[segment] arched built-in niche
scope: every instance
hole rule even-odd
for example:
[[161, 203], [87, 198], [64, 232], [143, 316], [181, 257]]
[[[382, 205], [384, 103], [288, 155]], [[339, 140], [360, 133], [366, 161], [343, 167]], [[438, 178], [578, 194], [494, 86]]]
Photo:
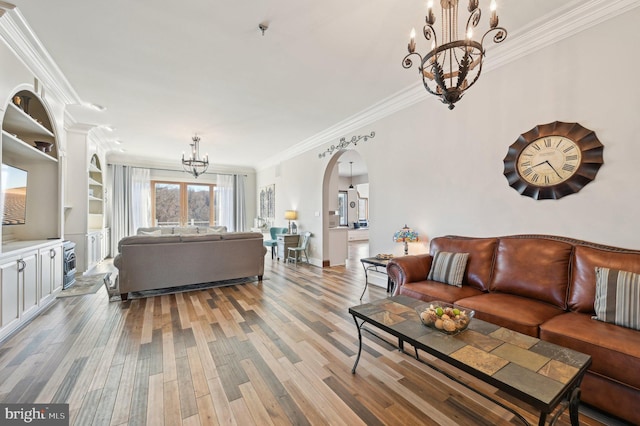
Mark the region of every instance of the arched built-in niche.
[[89, 189], [88, 193], [89, 205], [89, 216], [88, 225], [89, 229], [100, 229], [103, 227], [104, 201], [103, 196], [104, 192], [103, 187], [103, 172], [100, 160], [96, 154], [93, 154], [89, 164], [89, 175], [88, 179]]
[[[8, 171], [8, 166], [23, 171], [26, 176], [25, 197], [26, 214], [12, 223], [3, 219], [2, 235], [3, 251], [11, 251], [13, 242], [24, 242], [19, 246], [23, 246], [25, 241], [38, 241], [61, 237], [61, 211], [60, 200], [59, 155], [58, 142], [52, 120], [47, 107], [39, 96], [29, 89], [17, 89], [7, 102], [2, 122], [2, 163]], [[9, 181], [5, 172], [0, 180], [4, 185]]]

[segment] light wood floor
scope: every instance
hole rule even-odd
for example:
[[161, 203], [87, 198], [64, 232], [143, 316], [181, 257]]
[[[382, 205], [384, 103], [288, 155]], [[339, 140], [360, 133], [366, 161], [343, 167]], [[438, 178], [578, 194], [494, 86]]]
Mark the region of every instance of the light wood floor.
[[[357, 257], [368, 255], [366, 243], [351, 246], [353, 258], [346, 266], [322, 269], [305, 265], [294, 268], [266, 257], [263, 282], [109, 304], [104, 287], [92, 295], [58, 299], [52, 307], [0, 346], [0, 402], [69, 403], [72, 425], [281, 425], [380, 425], [478, 425], [519, 424], [511, 413], [454, 383], [390, 345], [365, 334], [365, 346], [356, 375], [350, 374], [357, 350], [357, 332], [348, 308], [359, 303], [365, 277]], [[483, 391], [494, 394], [523, 414], [532, 423], [537, 423], [537, 415], [486, 385], [478, 384]], [[383, 288], [369, 286], [363, 302], [387, 296]], [[582, 425], [604, 424], [581, 414]], [[568, 425], [568, 416], [564, 413], [559, 424]]]

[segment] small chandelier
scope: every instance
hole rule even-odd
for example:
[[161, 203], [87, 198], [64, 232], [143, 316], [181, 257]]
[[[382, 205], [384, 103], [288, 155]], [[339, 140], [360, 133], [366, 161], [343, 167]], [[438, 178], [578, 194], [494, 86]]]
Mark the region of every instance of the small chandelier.
[[426, 24], [423, 29], [423, 34], [426, 40], [431, 41], [431, 50], [423, 57], [416, 52], [415, 29], [412, 30], [408, 48], [409, 54], [403, 59], [403, 67], [407, 69], [414, 65], [410, 57], [415, 54], [420, 60], [419, 72], [422, 76], [424, 86], [428, 92], [440, 98], [442, 102], [449, 105], [449, 109], [453, 109], [455, 104], [478, 79], [481, 73], [485, 53], [484, 40], [488, 34], [493, 33], [493, 43], [500, 43], [507, 37], [507, 31], [498, 25], [499, 20], [496, 11], [496, 1], [492, 0], [490, 6], [491, 14], [489, 22], [490, 27], [479, 42], [473, 39], [473, 31], [480, 21], [481, 13], [479, 6], [479, 0], [469, 0], [468, 9], [470, 13], [465, 29], [465, 35], [459, 39], [458, 28], [458, 6], [459, 0], [440, 0], [442, 26], [441, 30], [442, 38], [440, 45], [434, 27], [436, 20], [433, 10], [433, 1], [429, 0], [426, 18]]
[[207, 171], [209, 164], [208, 153], [200, 160], [199, 146], [200, 138], [195, 134], [192, 138], [193, 143], [190, 144], [191, 149], [191, 153], [188, 159], [185, 159], [184, 153], [183, 151], [182, 158], [182, 163], [184, 171], [192, 174], [196, 178]]

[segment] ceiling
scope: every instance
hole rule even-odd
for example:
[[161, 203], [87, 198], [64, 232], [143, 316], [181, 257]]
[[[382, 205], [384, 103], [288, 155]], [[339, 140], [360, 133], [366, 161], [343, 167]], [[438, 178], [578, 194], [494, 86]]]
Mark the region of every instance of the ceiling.
[[[201, 138], [201, 153], [208, 153], [215, 165], [254, 168], [379, 101], [419, 83], [416, 68], [405, 70], [402, 66], [411, 27], [420, 29], [424, 22], [425, 4], [424, 0], [326, 0], [322, 1], [252, 0], [235, 1], [193, 0], [188, 2], [67, 0], [12, 0], [83, 101], [107, 107], [103, 112], [80, 106], [70, 106], [69, 111], [78, 122], [113, 126], [115, 131], [99, 130], [113, 152], [109, 156], [152, 162], [177, 162], [196, 132]], [[561, 2], [554, 0], [498, 0], [499, 21], [510, 33], [505, 43], [534, 27], [538, 18], [562, 14], [581, 1]], [[489, 0], [483, 0], [479, 3], [485, 10], [479, 27], [486, 30]], [[460, 8], [461, 21], [467, 20], [466, 1]], [[418, 51], [426, 50], [427, 42], [418, 37]], [[265, 35], [257, 28], [260, 23], [269, 24]], [[338, 143], [337, 138], [324, 144]]]

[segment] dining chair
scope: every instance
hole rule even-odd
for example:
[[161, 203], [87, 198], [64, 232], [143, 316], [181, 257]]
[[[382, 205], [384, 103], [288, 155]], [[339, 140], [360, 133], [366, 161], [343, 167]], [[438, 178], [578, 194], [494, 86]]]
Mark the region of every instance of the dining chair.
[[[305, 232], [301, 234], [301, 238], [298, 247], [288, 247], [288, 251], [287, 262], [292, 260], [297, 268], [298, 257], [302, 260], [301, 256], [303, 253], [306, 259], [306, 263], [309, 264], [309, 260], [307, 252], [307, 248], [309, 243], [310, 235], [311, 237], [311, 232]], [[293, 252], [293, 257], [291, 256]]]
[[271, 227], [269, 230], [271, 239], [262, 241], [265, 247], [271, 247], [271, 258], [274, 259], [275, 253], [277, 246], [277, 235], [281, 234], [285, 234], [289, 228], [283, 227]]

